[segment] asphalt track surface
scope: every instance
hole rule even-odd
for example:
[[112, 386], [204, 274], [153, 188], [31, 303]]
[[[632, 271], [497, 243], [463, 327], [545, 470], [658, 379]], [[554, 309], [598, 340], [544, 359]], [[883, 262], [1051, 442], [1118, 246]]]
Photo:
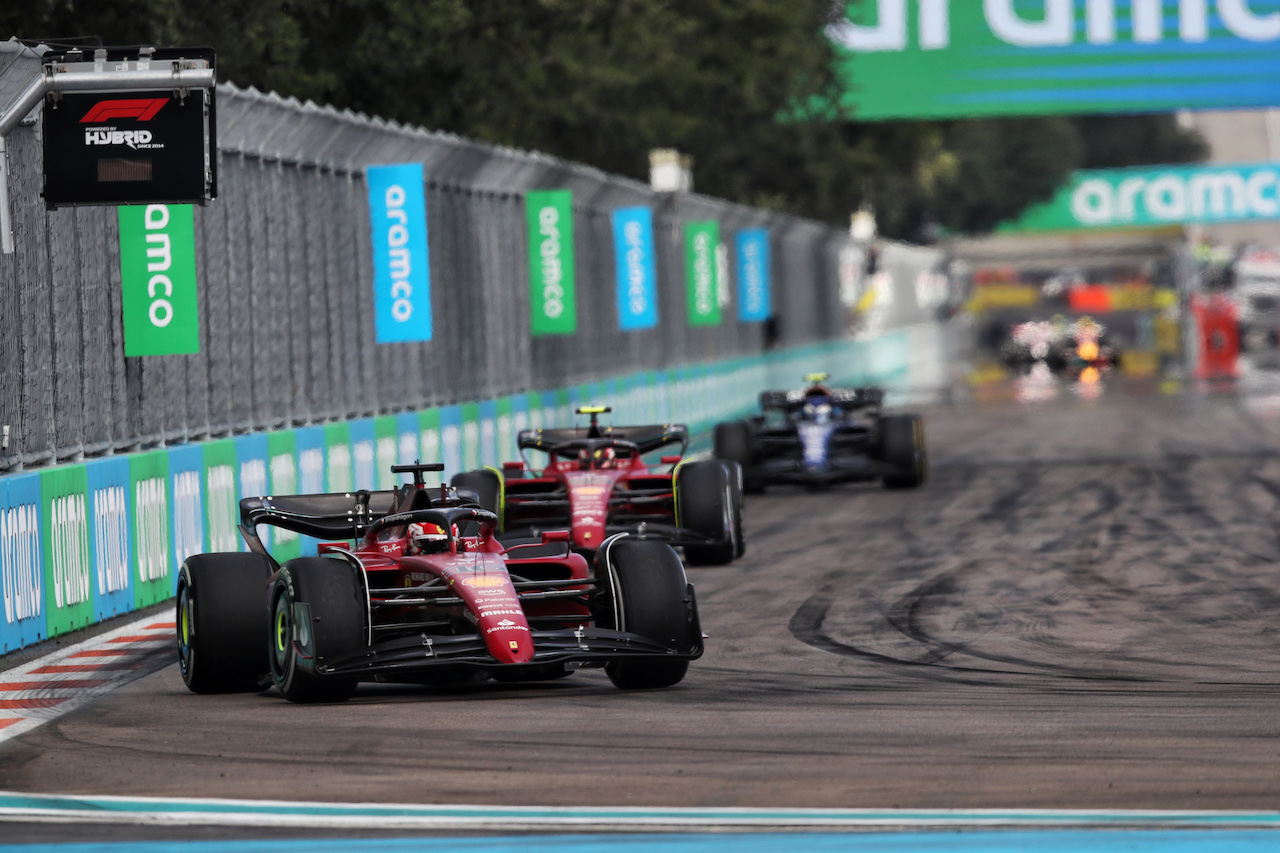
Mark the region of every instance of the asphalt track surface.
[[345, 705], [294, 706], [274, 693], [200, 697], [186, 692], [175, 664], [163, 667], [82, 709], [0, 745], [0, 789], [24, 792], [473, 804], [912, 808], [1276, 809], [1280, 801], [1280, 569], [1280, 401], [1231, 394], [1117, 394], [1089, 402], [1068, 395], [1041, 404], [969, 403], [925, 408], [934, 475], [922, 490], [893, 492], [865, 485], [816, 492], [782, 488], [747, 500], [748, 555], [731, 567], [694, 570], [708, 651], [676, 689], [624, 694], [595, 671], [544, 684], [440, 688], [368, 685]]

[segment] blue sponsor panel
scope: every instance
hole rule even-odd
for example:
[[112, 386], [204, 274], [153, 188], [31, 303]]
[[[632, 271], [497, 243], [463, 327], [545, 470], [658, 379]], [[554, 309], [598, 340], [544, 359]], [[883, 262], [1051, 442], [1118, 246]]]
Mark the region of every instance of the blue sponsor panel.
[[377, 442], [374, 423], [371, 419], [362, 419], [349, 422], [353, 481], [355, 489], [376, 490], [378, 487], [379, 473], [377, 469]]
[[[270, 494], [270, 484], [269, 473], [271, 461], [268, 446], [268, 437], [264, 432], [235, 437], [237, 502], [246, 497], [263, 497]], [[269, 528], [264, 527], [258, 532], [265, 546], [270, 549], [271, 545]], [[239, 537], [238, 550], [247, 550], [243, 537]], [[296, 472], [296, 465], [290, 456], [290, 470]], [[240, 520], [237, 510], [236, 522], [238, 526]]]
[[478, 407], [479, 433], [479, 460], [482, 467], [497, 467], [500, 463], [498, 451], [498, 409], [496, 400], [488, 400], [480, 403]]
[[45, 593], [40, 523], [41, 515], [41, 479], [38, 473], [0, 479], [0, 583], [3, 593], [3, 618], [0, 622], [0, 651], [9, 652], [47, 638], [47, 616], [44, 606]]
[[765, 321], [771, 315], [771, 252], [768, 229], [758, 228], [739, 231], [735, 236], [738, 289], [739, 320], [745, 322]]
[[130, 478], [128, 459], [121, 457], [111, 457], [86, 463], [88, 489], [89, 540], [95, 620], [100, 621], [133, 610], [134, 601], [132, 583], [128, 497]]
[[612, 222], [615, 245], [617, 303], [620, 328], [625, 331], [653, 328], [657, 325], [658, 317], [655, 256], [651, 209], [647, 207], [615, 208], [612, 214]]
[[204, 466], [202, 447], [198, 443], [169, 448], [169, 488], [172, 499], [170, 519], [170, 536], [172, 561], [170, 569], [175, 594], [179, 567], [191, 555], [205, 552], [205, 492], [203, 480]]
[[430, 296], [430, 271], [422, 164], [402, 164], [366, 167], [371, 226], [375, 297], [375, 330], [377, 343], [428, 341], [432, 336], [432, 316]]
[[[315, 494], [327, 492], [328, 467], [326, 456], [326, 433], [323, 427], [305, 427], [294, 430], [298, 477], [298, 494]], [[297, 535], [300, 542], [301, 555], [314, 556], [317, 552], [317, 540], [312, 537]]]
[[463, 470], [463, 416], [461, 406], [454, 405], [441, 408], [439, 414], [440, 446], [441, 460], [445, 467], [442, 476], [445, 482]]

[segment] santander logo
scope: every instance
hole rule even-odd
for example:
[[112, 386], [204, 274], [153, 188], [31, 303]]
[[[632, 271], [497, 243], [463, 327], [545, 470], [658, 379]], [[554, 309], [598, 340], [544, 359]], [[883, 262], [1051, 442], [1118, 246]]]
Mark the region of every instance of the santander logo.
[[80, 123], [99, 123], [122, 118], [148, 122], [171, 99], [165, 98], [119, 99], [100, 101], [91, 108], [80, 121]]

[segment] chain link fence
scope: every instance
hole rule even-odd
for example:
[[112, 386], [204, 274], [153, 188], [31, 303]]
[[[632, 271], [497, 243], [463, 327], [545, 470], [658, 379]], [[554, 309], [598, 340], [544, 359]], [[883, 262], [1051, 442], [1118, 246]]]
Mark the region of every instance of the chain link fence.
[[[119, 246], [115, 209], [94, 207], [45, 211], [40, 195], [42, 158], [38, 121], [25, 123], [9, 137], [10, 190], [16, 251], [0, 258], [0, 423], [9, 426], [9, 446], [0, 451], [0, 471], [231, 434], [408, 410], [585, 382], [625, 373], [757, 353], [766, 347], [762, 323], [737, 323], [732, 305], [719, 326], [692, 328], [686, 322], [683, 223], [715, 218], [727, 236], [742, 228], [765, 227], [771, 234], [777, 346], [788, 347], [843, 335], [839, 255], [849, 242], [845, 232], [817, 223], [699, 196], [656, 194], [643, 184], [542, 155], [492, 146], [222, 84], [218, 89], [220, 197], [195, 213], [202, 344], [195, 355], [131, 358], [123, 356]], [[427, 343], [375, 345], [369, 215], [363, 173], [366, 164], [424, 163], [435, 338]], [[575, 207], [578, 333], [570, 336], [531, 337], [524, 192], [536, 188], [572, 188]], [[611, 209], [635, 204], [654, 209], [660, 323], [652, 330], [618, 331]]]

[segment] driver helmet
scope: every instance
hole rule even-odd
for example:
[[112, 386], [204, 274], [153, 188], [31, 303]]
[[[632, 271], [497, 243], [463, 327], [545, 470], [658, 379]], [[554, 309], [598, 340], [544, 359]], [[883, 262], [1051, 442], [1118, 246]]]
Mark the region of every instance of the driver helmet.
[[585, 448], [578, 451], [578, 465], [580, 469], [585, 470], [590, 469], [592, 460], [590, 451]]
[[428, 523], [412, 523], [408, 526], [407, 533], [408, 545], [406, 549], [407, 553], [432, 553], [442, 550], [447, 547], [448, 538], [444, 531], [437, 525]]
[[610, 446], [605, 448], [600, 448], [594, 451], [593, 457], [596, 468], [612, 468], [616, 466], [616, 450]]
[[832, 407], [824, 396], [815, 395], [806, 402], [803, 411], [806, 418], [819, 423], [825, 423], [830, 419], [832, 412]]

